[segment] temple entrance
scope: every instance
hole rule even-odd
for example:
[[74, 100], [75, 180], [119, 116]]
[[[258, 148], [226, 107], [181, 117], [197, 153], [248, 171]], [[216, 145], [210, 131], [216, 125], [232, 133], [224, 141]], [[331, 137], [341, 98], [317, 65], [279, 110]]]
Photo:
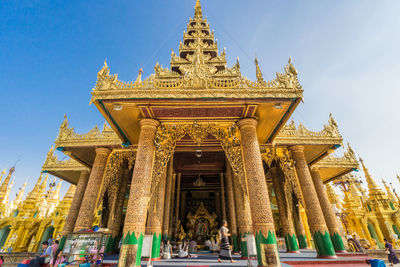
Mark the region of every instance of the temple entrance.
[[178, 215], [178, 219], [176, 227], [176, 239], [180, 240], [184, 238], [191, 240], [195, 240], [199, 245], [203, 245], [205, 241], [217, 236], [219, 227], [224, 217], [226, 219], [226, 210], [225, 203], [227, 203], [225, 194], [224, 183], [220, 181], [226, 170], [226, 159], [224, 151], [204, 151], [200, 149], [189, 151], [179, 151], [179, 146], [177, 151], [174, 155], [174, 171], [180, 174], [180, 183], [179, 188], [180, 192], [179, 201], [174, 208], [179, 208]]

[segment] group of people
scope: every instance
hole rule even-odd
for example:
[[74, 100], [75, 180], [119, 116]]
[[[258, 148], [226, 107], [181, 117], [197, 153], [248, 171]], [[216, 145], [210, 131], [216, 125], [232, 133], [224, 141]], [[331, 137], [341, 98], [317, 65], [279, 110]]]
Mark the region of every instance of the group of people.
[[41, 267], [43, 263], [44, 264], [48, 264], [52, 267], [58, 266], [58, 262], [56, 265], [56, 263], [60, 256], [60, 251], [62, 251], [58, 249], [59, 241], [55, 239], [54, 243], [53, 240], [50, 240], [42, 242], [42, 246], [43, 252], [38, 256], [32, 259], [26, 260], [24, 263], [34, 267]]
[[[213, 252], [219, 251], [219, 255], [218, 262], [222, 262], [222, 260], [229, 260], [233, 263], [235, 262], [232, 258], [229, 242], [229, 236], [231, 235], [227, 227], [227, 223], [225, 219], [219, 233], [220, 244], [217, 243], [215, 238], [209, 239], [205, 241], [204, 246], [205, 250]], [[197, 258], [196, 254], [198, 246], [195, 240], [189, 241], [185, 239], [178, 245], [178, 249], [177, 258]], [[173, 254], [173, 247], [168, 239], [165, 243], [161, 241], [160, 252], [160, 256], [164, 259], [171, 259]]]

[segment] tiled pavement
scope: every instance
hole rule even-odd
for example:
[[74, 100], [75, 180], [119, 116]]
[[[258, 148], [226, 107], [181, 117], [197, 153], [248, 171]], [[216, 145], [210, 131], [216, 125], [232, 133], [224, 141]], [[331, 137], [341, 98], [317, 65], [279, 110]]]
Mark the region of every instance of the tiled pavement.
[[[280, 257], [283, 267], [288, 267], [292, 266], [299, 267], [311, 267], [319, 266], [337, 267], [339, 266], [354, 267], [371, 266], [365, 263], [368, 257], [359, 254], [350, 256], [350, 253], [345, 256], [340, 256], [336, 259], [318, 259], [315, 251], [311, 250], [303, 250], [300, 254], [295, 254], [280, 252]], [[235, 263], [231, 263], [225, 260], [222, 264], [217, 262], [218, 254], [200, 254], [197, 258], [183, 259], [175, 258], [168, 260], [157, 261], [153, 262], [153, 266], [174, 267], [184, 266], [187, 267], [217, 267], [240, 266], [248, 266], [248, 260], [240, 260], [240, 256], [236, 255], [233, 256]], [[253, 260], [251, 262], [251, 266], [257, 267], [257, 261]], [[149, 262], [143, 261], [142, 263], [142, 267], [146, 267]]]

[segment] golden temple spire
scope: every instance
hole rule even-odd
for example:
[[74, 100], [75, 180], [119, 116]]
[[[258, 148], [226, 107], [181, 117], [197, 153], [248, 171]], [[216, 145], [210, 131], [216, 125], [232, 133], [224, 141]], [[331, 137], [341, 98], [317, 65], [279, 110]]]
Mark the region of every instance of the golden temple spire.
[[328, 197], [331, 204], [338, 204], [339, 202], [338, 196], [332, 187], [328, 182], [325, 186], [326, 186]]
[[57, 184], [56, 188], [52, 194], [51, 198], [54, 199], [55, 199], [59, 200], [60, 198], [60, 192], [62, 181], [63, 180], [59, 180], [58, 184]]
[[200, 0], [196, 0], [195, 9], [195, 18], [202, 18], [202, 9], [201, 5]]
[[72, 184], [71, 184], [69, 188], [65, 194], [63, 198], [63, 201], [71, 199], [70, 200], [74, 199], [73, 198], [76, 190], [76, 186]]
[[7, 204], [9, 200], [9, 195], [11, 190], [14, 183], [14, 179], [13, 179], [7, 189], [7, 191], [5, 197], [3, 201], [4, 204]]
[[1, 181], [3, 177], [3, 176], [6, 172], [6, 169], [5, 169], [1, 172], [0, 181]]
[[11, 167], [7, 176], [3, 182], [0, 187], [0, 203], [3, 203], [6, 197], [8, 190], [8, 188], [11, 177], [15, 170], [15, 168], [13, 165], [12, 169]]
[[19, 192], [18, 192], [16, 197], [13, 201], [13, 207], [15, 208], [22, 202], [23, 196], [27, 183], [26, 181], [21, 188], [19, 190]]
[[47, 186], [48, 177], [48, 174], [46, 174], [46, 175], [41, 184], [40, 185], [39, 190], [40, 198], [45, 191]]
[[369, 192], [370, 195], [376, 192], [381, 191], [381, 190], [371, 176], [368, 169], [367, 168], [364, 163], [363, 159], [362, 158], [358, 159], [360, 160], [365, 176], [366, 180], [368, 184], [368, 188]]
[[255, 57], [256, 73], [256, 77], [258, 82], [262, 82], [264, 81], [263, 76], [263, 75], [259, 66], [259, 63], [257, 57]]
[[33, 189], [28, 194], [26, 200], [37, 200], [40, 195], [39, 196], [41, 183], [42, 181], [43, 173], [41, 173]]
[[382, 183], [383, 183], [388, 196], [392, 201], [396, 201], [396, 198], [394, 194], [393, 193], [393, 192], [390, 187], [389, 187], [384, 179], [382, 179]]

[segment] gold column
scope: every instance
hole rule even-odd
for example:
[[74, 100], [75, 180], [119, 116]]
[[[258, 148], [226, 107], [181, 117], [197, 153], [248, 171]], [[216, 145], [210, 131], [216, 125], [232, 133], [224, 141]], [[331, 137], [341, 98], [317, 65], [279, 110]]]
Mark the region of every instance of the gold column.
[[335, 252], [325, 221], [324, 217], [313, 182], [308, 166], [304, 153], [304, 147], [300, 145], [295, 145], [290, 148], [295, 164], [301, 189], [304, 197], [306, 213], [316, 249], [319, 257], [332, 258], [336, 258]]
[[325, 220], [327, 226], [330, 234], [330, 236], [336, 252], [346, 252], [342, 238], [340, 234], [336, 216], [333, 211], [333, 209], [328, 197], [326, 189], [323, 183], [318, 169], [312, 166], [311, 170], [311, 174], [316, 192], [318, 197], [319, 201]]
[[136, 159], [133, 172], [130, 192], [124, 226], [123, 235], [123, 239], [118, 264], [119, 267], [133, 266], [136, 267], [141, 265], [141, 250], [143, 242], [143, 236], [145, 232], [147, 209], [150, 193], [151, 180], [155, 154], [154, 138], [159, 122], [152, 119], [142, 119], [140, 122], [140, 132]]
[[96, 155], [89, 178], [78, 215], [74, 229], [75, 232], [83, 229], [87, 229], [91, 227], [94, 220], [94, 212], [96, 207], [96, 203], [102, 181], [105, 168], [108, 156], [112, 150], [102, 147], [98, 147], [100, 148], [96, 148]]
[[224, 178], [224, 174], [222, 173], [220, 173], [220, 178], [221, 194], [221, 201], [222, 219], [225, 220], [227, 219], [226, 212], [225, 194]]
[[284, 236], [287, 252], [292, 253], [299, 253], [299, 247], [296, 238], [295, 230], [293, 224], [292, 211], [285, 193], [284, 186], [283, 182], [285, 178], [281, 170], [276, 167], [271, 167], [270, 169], [272, 177], [273, 185], [279, 211], [279, 216]]
[[[308, 247], [306, 231], [301, 217], [300, 211], [300, 207], [295, 207], [293, 208], [294, 216], [294, 223], [298, 240], [300, 250], [301, 249], [307, 249]], [[297, 205], [300, 205], [300, 203], [297, 203]]]
[[174, 215], [175, 195], [175, 191], [176, 177], [176, 173], [174, 173], [172, 179], [172, 189], [170, 203], [170, 209], [169, 226], [169, 230], [168, 230], [171, 237], [172, 239], [173, 235], [173, 231]]
[[81, 203], [85, 193], [88, 181], [89, 175], [89, 171], [82, 171], [79, 178], [74, 196], [64, 224], [64, 227], [62, 231], [62, 239], [60, 243], [60, 248], [64, 248], [63, 247], [65, 241], [66, 235], [72, 232], [73, 232], [78, 215], [80, 209]]
[[153, 235], [153, 239], [152, 252], [151, 260], [160, 260], [160, 246], [162, 235], [162, 230], [164, 210], [165, 190], [166, 183], [167, 169], [165, 169], [164, 172], [160, 178], [158, 185], [154, 184], [154, 190], [156, 190], [154, 197], [150, 201], [149, 209], [148, 214], [148, 220], [145, 232], [150, 235]]
[[178, 225], [178, 221], [180, 220], [179, 214], [180, 208], [180, 189], [181, 177], [181, 173], [178, 173], [177, 176], [177, 181], [176, 198], [175, 216], [175, 220], [176, 236], [177, 238], [177, 232], [180, 230], [176, 228], [179, 226]]
[[231, 231], [232, 238], [233, 244], [233, 251], [235, 252], [239, 251], [238, 245], [237, 234], [236, 211], [235, 213], [235, 202], [233, 189], [232, 172], [231, 167], [230, 167], [228, 162], [227, 161], [226, 172], [226, 180], [227, 192], [228, 200], [229, 220], [229, 228]]
[[[123, 208], [127, 191], [128, 187], [128, 181], [130, 172], [128, 168], [124, 168], [122, 171], [121, 180], [116, 201], [115, 210], [113, 214], [112, 215], [112, 219], [111, 224], [108, 224], [110, 228], [112, 235], [114, 239], [118, 236], [120, 229], [123, 216]], [[115, 243], [118, 240], [114, 240]]]
[[243, 160], [248, 186], [250, 201], [250, 207], [252, 216], [254, 233], [255, 233], [257, 247], [259, 248], [257, 252], [258, 266], [280, 266], [279, 254], [276, 242], [276, 237], [273, 218], [263, 166], [256, 130], [257, 120], [247, 118], [241, 120], [237, 123], [241, 133]]
[[171, 234], [169, 231], [170, 214], [171, 204], [172, 185], [173, 175], [173, 158], [172, 156], [168, 164], [167, 174], [167, 178], [165, 190], [164, 214], [163, 223], [163, 238], [164, 240], [169, 239]]
[[234, 198], [235, 202], [235, 206], [236, 210], [235, 211], [237, 220], [238, 232], [238, 244], [240, 245], [241, 257], [243, 259], [248, 259], [247, 247], [246, 238], [245, 240], [247, 234], [253, 233], [253, 228], [249, 199], [243, 190], [239, 181], [239, 176], [232, 174], [233, 188], [235, 196]]

